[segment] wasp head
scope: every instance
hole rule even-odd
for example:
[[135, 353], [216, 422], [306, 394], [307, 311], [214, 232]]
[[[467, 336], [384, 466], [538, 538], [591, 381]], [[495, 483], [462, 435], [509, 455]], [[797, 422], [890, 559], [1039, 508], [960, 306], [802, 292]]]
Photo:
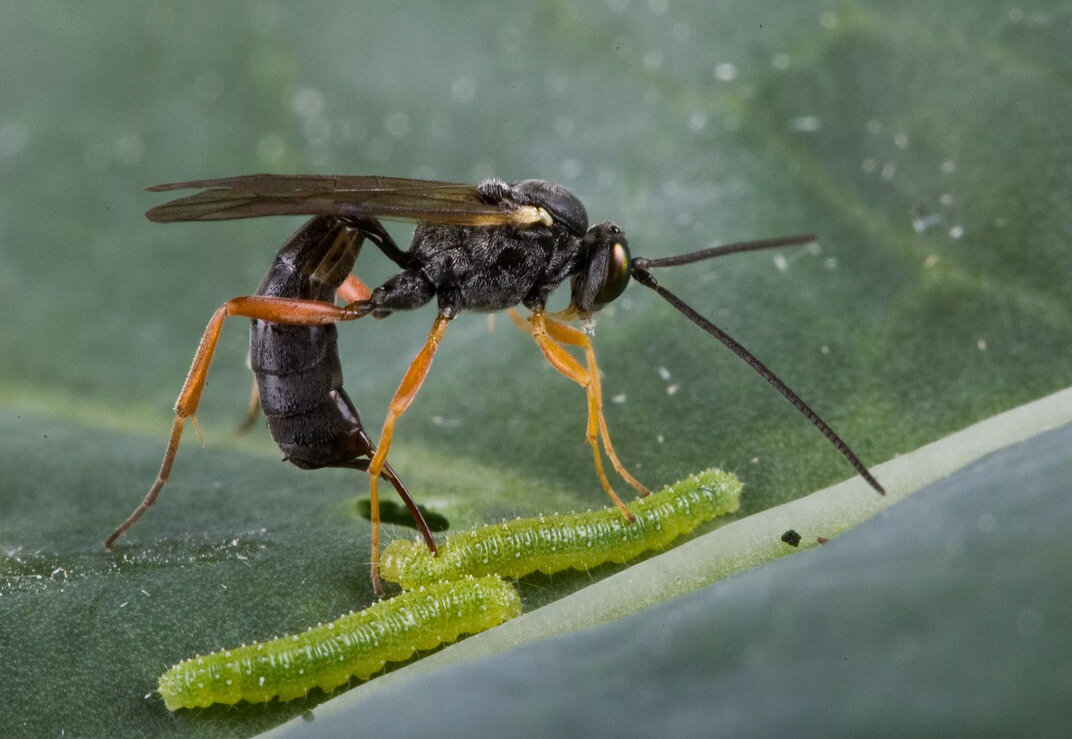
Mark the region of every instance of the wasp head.
[[588, 230], [582, 241], [582, 262], [580, 270], [574, 274], [571, 280], [571, 307], [582, 314], [594, 313], [621, 295], [629, 281], [631, 265], [627, 239], [621, 229], [609, 221], [597, 225]]

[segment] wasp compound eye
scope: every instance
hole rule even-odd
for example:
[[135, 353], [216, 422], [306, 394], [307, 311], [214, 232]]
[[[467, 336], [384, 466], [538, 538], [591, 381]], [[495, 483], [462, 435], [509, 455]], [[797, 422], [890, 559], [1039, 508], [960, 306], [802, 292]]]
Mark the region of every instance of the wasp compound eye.
[[623, 293], [629, 281], [630, 255], [627, 247], [623, 242], [618, 242], [611, 247], [607, 256], [605, 269], [599, 291], [596, 296], [596, 302], [599, 307], [613, 301]]
[[584, 313], [591, 313], [599, 310], [608, 303], [620, 296], [629, 282], [631, 261], [627, 240], [619, 228], [610, 221], [598, 225], [589, 230], [583, 239], [585, 259], [583, 271], [574, 275], [571, 282], [572, 301], [575, 308]]

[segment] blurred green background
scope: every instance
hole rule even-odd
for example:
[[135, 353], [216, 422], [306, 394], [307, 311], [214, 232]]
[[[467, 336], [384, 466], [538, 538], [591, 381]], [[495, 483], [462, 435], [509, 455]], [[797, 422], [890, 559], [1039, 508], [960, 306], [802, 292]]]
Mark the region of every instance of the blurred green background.
[[[1065, 2], [701, 2], [609, 0], [595, 3], [284, 3], [166, 4], [24, 2], [7, 9], [0, 37], [0, 475], [0, 658], [6, 665], [0, 723], [10, 733], [254, 733], [321, 701], [171, 716], [148, 694], [164, 667], [189, 654], [298, 629], [368, 603], [368, 526], [358, 513], [367, 478], [338, 471], [302, 472], [284, 464], [263, 430], [241, 440], [230, 434], [249, 393], [244, 322], [226, 327], [200, 414], [208, 448], [187, 439], [161, 502], [110, 556], [99, 542], [141, 499], [160, 463], [174, 400], [205, 322], [220, 302], [254, 290], [279, 245], [300, 220], [154, 226], [141, 215], [160, 200], [141, 189], [157, 182], [258, 172], [385, 174], [474, 182], [488, 175], [561, 181], [585, 202], [593, 222], [614, 218], [640, 256], [665, 256], [732, 240], [816, 231], [816, 247], [738, 257], [666, 271], [661, 280], [751, 348], [822, 414], [869, 464], [882, 461], [978, 420], [1070, 384], [1072, 175], [1072, 4]], [[851, 471], [826, 441], [748, 368], [649, 292], [633, 287], [599, 322], [596, 336], [615, 447], [636, 476], [655, 487], [712, 464], [736, 471], [747, 485], [742, 516], [848, 477]], [[546, 366], [532, 342], [501, 319], [490, 336], [483, 316], [464, 316], [452, 324], [427, 384], [399, 427], [391, 460], [418, 499], [458, 527], [513, 514], [604, 504], [583, 439], [584, 394]], [[340, 328], [347, 387], [370, 429], [378, 430], [388, 400], [434, 317], [429, 310]], [[521, 583], [527, 609], [581, 587], [600, 571]], [[357, 268], [374, 285], [393, 273], [388, 261], [369, 249]]]

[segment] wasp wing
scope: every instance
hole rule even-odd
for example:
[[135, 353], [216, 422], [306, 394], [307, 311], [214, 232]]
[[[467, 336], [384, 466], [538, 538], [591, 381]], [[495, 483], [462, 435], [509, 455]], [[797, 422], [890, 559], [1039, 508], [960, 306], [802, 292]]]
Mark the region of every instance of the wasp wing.
[[149, 210], [146, 215], [152, 221], [163, 222], [226, 220], [277, 215], [331, 215], [353, 219], [374, 218], [465, 226], [528, 225], [546, 220], [546, 215], [531, 207], [516, 207], [486, 203], [481, 198], [475, 186], [437, 181], [371, 176], [300, 176], [259, 174], [254, 175], [163, 184], [147, 188], [155, 192], [188, 189], [202, 189], [198, 193], [174, 200]]

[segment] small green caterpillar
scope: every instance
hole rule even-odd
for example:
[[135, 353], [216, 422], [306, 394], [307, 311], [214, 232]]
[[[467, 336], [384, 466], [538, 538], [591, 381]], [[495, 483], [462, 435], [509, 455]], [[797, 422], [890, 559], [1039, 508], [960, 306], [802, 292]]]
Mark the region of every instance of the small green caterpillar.
[[467, 634], [486, 630], [520, 614], [522, 605], [515, 589], [497, 577], [483, 577], [425, 586], [379, 602], [361, 612], [349, 614], [329, 624], [316, 626], [302, 633], [181, 661], [161, 676], [158, 689], [168, 709], [203, 707], [214, 703], [265, 702], [277, 697], [285, 702], [302, 696], [316, 686], [327, 692], [347, 682], [352, 675], [365, 680], [389, 661], [407, 660], [417, 649], [429, 649]]
[[628, 505], [637, 520], [629, 525], [614, 507], [585, 513], [544, 516], [522, 519], [482, 527], [450, 537], [433, 557], [423, 543], [410, 540], [394, 540], [386, 548], [381, 567], [382, 577], [407, 589], [430, 583], [469, 575], [478, 576], [492, 574], [515, 578], [537, 571], [551, 573], [570, 568], [584, 569], [608, 562], [624, 562], [647, 550], [661, 548], [706, 520], [738, 510], [741, 485], [736, 475], [711, 468]]

